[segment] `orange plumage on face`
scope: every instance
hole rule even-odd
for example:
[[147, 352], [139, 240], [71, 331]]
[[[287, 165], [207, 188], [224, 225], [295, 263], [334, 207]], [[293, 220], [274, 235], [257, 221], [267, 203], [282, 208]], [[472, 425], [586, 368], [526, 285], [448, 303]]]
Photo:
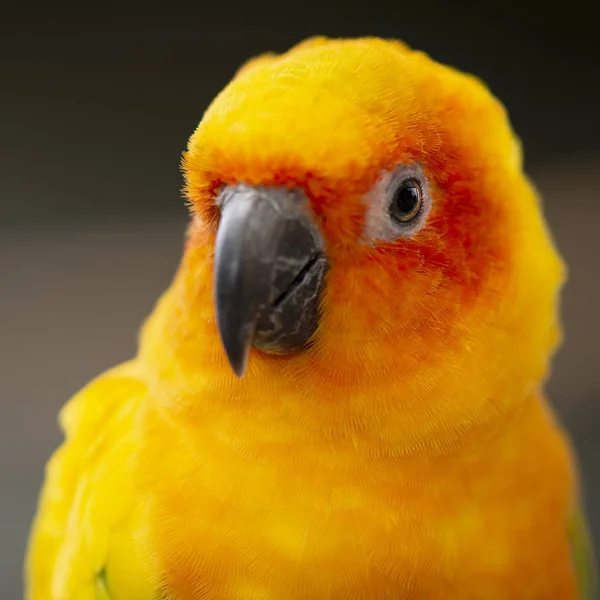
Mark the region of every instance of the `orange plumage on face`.
[[[424, 358], [452, 345], [453, 337], [463, 344], [466, 317], [473, 309], [482, 328], [502, 322], [497, 310], [527, 261], [515, 265], [515, 243], [525, 245], [525, 235], [544, 235], [543, 228], [530, 217], [536, 201], [520, 171], [520, 152], [501, 107], [478, 81], [440, 65], [400, 44], [368, 39], [337, 43], [318, 39], [303, 44], [281, 57], [268, 56], [253, 60], [216, 99], [192, 138], [186, 158], [187, 190], [195, 211], [208, 223], [218, 222], [215, 194], [222, 185], [242, 182], [252, 185], [297, 187], [305, 192], [324, 238], [331, 267], [323, 303], [323, 315], [312, 352], [330, 352], [344, 340], [367, 341], [378, 337], [394, 348], [395, 357], [408, 345], [407, 367], [418, 368]], [[372, 193], [379, 179], [403, 166], [419, 166], [430, 190], [431, 208], [423, 227], [416, 234], [389, 240], [365, 236]], [[380, 199], [379, 219], [388, 219], [387, 207]]]

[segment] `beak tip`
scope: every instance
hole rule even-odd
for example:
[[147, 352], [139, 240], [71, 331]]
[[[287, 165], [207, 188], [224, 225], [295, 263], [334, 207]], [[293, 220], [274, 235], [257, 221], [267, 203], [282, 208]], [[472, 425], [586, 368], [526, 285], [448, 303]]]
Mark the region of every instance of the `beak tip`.
[[236, 377], [240, 379], [243, 378], [246, 370], [246, 360], [235, 363], [230, 361], [230, 364], [234, 373]]
[[232, 339], [232, 337], [225, 334], [222, 328], [220, 328], [221, 339], [223, 348], [229, 364], [233, 372], [238, 378], [242, 378], [246, 371], [247, 364], [251, 340], [243, 340], [243, 341], [236, 336]]
[[243, 378], [246, 371], [248, 354], [248, 348], [236, 348], [234, 349], [224, 346], [227, 361], [231, 369], [237, 378]]

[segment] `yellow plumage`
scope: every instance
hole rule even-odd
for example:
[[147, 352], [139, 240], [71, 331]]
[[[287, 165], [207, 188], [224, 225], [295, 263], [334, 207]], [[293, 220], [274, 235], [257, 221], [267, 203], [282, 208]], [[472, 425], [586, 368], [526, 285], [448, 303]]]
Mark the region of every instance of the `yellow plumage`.
[[[569, 445], [545, 403], [541, 387], [560, 334], [556, 306], [564, 269], [545, 227], [536, 195], [521, 170], [521, 153], [502, 108], [482, 84], [398, 43], [372, 38], [333, 42], [317, 37], [280, 56], [266, 55], [249, 62], [212, 104], [192, 138], [185, 159], [187, 193], [194, 213], [179, 273], [144, 326], [137, 358], [99, 377], [70, 401], [60, 418], [67, 439], [49, 463], [27, 564], [28, 600], [97, 600], [406, 599], [573, 600], [581, 597], [573, 555], [572, 525], [579, 517], [577, 484]], [[316, 333], [304, 350], [276, 356], [252, 347], [244, 379], [233, 376], [217, 332], [213, 275], [221, 189], [240, 184], [302, 190], [323, 239], [329, 264]], [[432, 205], [423, 228], [410, 237], [364, 240], [376, 182], [399, 165], [418, 165], [427, 181]]]

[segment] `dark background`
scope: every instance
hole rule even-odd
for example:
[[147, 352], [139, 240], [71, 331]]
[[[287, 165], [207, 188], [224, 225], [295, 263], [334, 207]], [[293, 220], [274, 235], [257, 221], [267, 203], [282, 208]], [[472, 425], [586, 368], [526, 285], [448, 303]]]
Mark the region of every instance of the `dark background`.
[[180, 194], [179, 156], [209, 102], [246, 58], [267, 50], [282, 51], [308, 35], [350, 36], [367, 34], [400, 38], [440, 60], [481, 76], [506, 105], [525, 147], [526, 165], [545, 198], [545, 210], [561, 249], [571, 267], [563, 304], [567, 336], [549, 387], [552, 400], [573, 437], [580, 456], [588, 510], [596, 539], [600, 541], [600, 364], [596, 342], [600, 335], [600, 233], [600, 48], [592, 2], [560, 4], [498, 1], [453, 3], [441, 1], [347, 4], [296, 2], [198, 4], [153, 14], [148, 7], [100, 3], [85, 7], [25, 4], [3, 7], [0, 17], [0, 408], [0, 597], [9, 600], [21, 597], [21, 567], [26, 537], [46, 459], [61, 439], [54, 420], [62, 403], [93, 376], [134, 353], [137, 328], [176, 269], [187, 214]]

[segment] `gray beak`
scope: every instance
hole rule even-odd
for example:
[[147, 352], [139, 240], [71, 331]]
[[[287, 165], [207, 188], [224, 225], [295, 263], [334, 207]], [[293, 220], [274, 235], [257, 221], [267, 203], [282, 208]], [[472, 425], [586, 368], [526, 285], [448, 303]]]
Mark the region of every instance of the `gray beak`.
[[283, 354], [301, 351], [311, 339], [318, 326], [320, 299], [328, 266], [323, 247], [323, 240], [311, 213], [308, 201], [300, 190], [275, 187], [253, 187], [242, 184], [224, 188], [218, 200], [222, 212], [216, 240], [214, 271], [215, 304], [219, 331], [224, 348], [233, 371], [240, 377], [244, 375], [250, 345], [271, 353]]

